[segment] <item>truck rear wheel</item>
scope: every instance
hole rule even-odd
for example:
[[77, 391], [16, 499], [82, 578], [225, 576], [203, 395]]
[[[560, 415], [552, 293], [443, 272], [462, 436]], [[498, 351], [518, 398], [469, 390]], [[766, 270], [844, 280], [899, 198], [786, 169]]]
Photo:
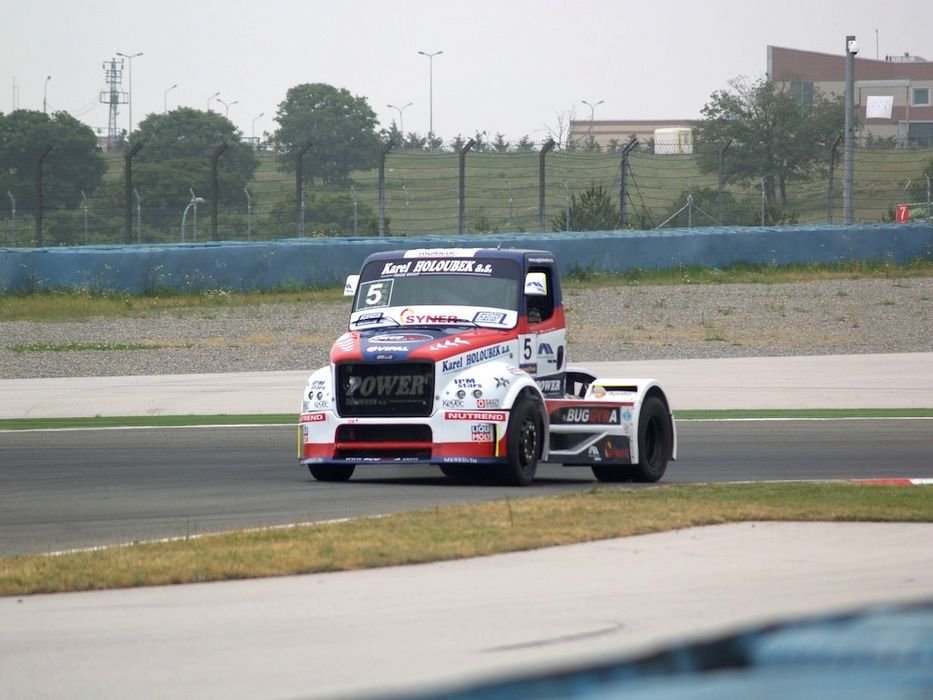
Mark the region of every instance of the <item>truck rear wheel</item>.
[[537, 402], [526, 397], [517, 400], [511, 411], [508, 427], [507, 448], [507, 462], [501, 469], [500, 480], [504, 485], [529, 486], [534, 480], [543, 439], [543, 421], [542, 412]]
[[315, 464], [309, 466], [309, 471], [315, 480], [329, 482], [344, 482], [349, 480], [355, 470], [355, 465], [351, 464], [347, 465], [341, 464]]
[[657, 482], [664, 474], [673, 450], [673, 431], [670, 417], [662, 400], [656, 396], [648, 396], [643, 403], [639, 417], [638, 440], [638, 448], [639, 460], [637, 464], [629, 465], [593, 465], [592, 470], [596, 478], [602, 482], [618, 482], [630, 480], [638, 482]]

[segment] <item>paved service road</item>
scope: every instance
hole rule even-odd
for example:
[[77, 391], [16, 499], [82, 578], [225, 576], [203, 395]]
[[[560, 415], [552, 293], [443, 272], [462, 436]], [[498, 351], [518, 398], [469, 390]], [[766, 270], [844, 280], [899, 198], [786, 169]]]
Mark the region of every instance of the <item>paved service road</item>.
[[[359, 467], [349, 484], [316, 483], [294, 458], [294, 426], [257, 426], [253, 427], [0, 432], [0, 556], [51, 551], [256, 526], [363, 516], [512, 497], [540, 496], [589, 489], [594, 482], [590, 469], [542, 465], [537, 484], [527, 489], [503, 487], [493, 483], [453, 484], [432, 467]], [[749, 421], [680, 421], [680, 459], [671, 465], [663, 483], [895, 477], [933, 477], [932, 420]]]

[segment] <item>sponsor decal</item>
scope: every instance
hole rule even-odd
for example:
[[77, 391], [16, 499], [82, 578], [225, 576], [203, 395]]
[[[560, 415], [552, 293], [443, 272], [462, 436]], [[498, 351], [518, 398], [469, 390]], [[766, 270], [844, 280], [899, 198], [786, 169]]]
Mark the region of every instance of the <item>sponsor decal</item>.
[[487, 311], [482, 311], [475, 314], [473, 318], [473, 322], [479, 324], [492, 324], [501, 325], [505, 323], [506, 313]]
[[505, 377], [495, 377], [496, 388], [504, 388], [510, 386], [510, 380]]
[[557, 379], [539, 379], [537, 382], [542, 391], [547, 394], [557, 394], [562, 391], [561, 380]]
[[382, 334], [371, 337], [369, 342], [378, 344], [417, 343], [432, 340], [433, 336], [421, 333], [394, 333], [390, 334]]
[[476, 458], [468, 457], [448, 456], [450, 457], [443, 457], [441, 462], [450, 463], [465, 463], [476, 464], [480, 461]]
[[312, 408], [318, 410], [330, 408], [332, 404], [328, 401], [316, 401], [312, 403]]
[[406, 263], [398, 263], [386, 262], [381, 272], [381, 276], [398, 276], [407, 274], [412, 264], [410, 261]]
[[500, 344], [469, 352], [442, 362], [442, 372], [447, 373], [460, 370], [477, 364], [481, 364], [500, 357], [512, 355], [509, 344]]
[[365, 325], [377, 323], [382, 321], [386, 318], [382, 312], [376, 313], [368, 313], [359, 315], [354, 323], [356, 325]]
[[631, 461], [631, 453], [628, 445], [614, 445], [611, 440], [607, 440], [603, 446], [603, 454], [605, 459], [613, 461]]
[[629, 410], [624, 410], [622, 414], [622, 417], [623, 421], [627, 422], [631, 422], [632, 418], [632, 412]]
[[587, 456], [592, 460], [596, 462], [602, 462], [602, 456], [599, 449], [596, 445], [591, 445], [588, 449]]
[[320, 390], [325, 388], [325, 380], [313, 380], [310, 385], [310, 390]]
[[443, 324], [454, 323], [458, 321], [458, 316], [447, 314], [418, 314], [411, 308], [407, 306], [400, 314], [399, 319], [402, 324]]
[[409, 352], [410, 348], [408, 346], [378, 345], [370, 345], [366, 347], [365, 351], [369, 353], [386, 352]]
[[527, 262], [534, 264], [544, 264], [553, 263], [554, 259], [551, 257], [542, 257], [529, 257]]
[[502, 402], [498, 399], [477, 399], [476, 404], [477, 408], [484, 409], [495, 409], [500, 408]]
[[444, 408], [463, 408], [465, 404], [463, 400], [455, 399], [446, 399], [441, 401]]
[[533, 375], [538, 373], [538, 366], [536, 362], [531, 363], [521, 363], [519, 368], [523, 371]]
[[615, 425], [619, 424], [619, 409], [614, 407], [612, 408], [594, 407], [566, 407], [556, 412], [556, 422], [567, 424], [586, 424]]
[[474, 257], [479, 249], [477, 248], [425, 248], [421, 249], [411, 249], [405, 252], [403, 257], [408, 258], [432, 258], [455, 257]]
[[475, 378], [468, 377], [466, 378], [457, 378], [453, 380], [456, 386], [464, 388], [473, 388], [479, 385]]
[[305, 413], [300, 416], [300, 423], [310, 423], [323, 422], [327, 420], [326, 414], [322, 413]]
[[458, 337], [451, 339], [447, 339], [442, 342], [432, 344], [429, 349], [432, 351], [457, 347], [465, 345], [470, 345], [469, 341]]
[[471, 426], [471, 440], [474, 442], [493, 442], [493, 433], [492, 426], [488, 424], [476, 424]]
[[361, 397], [410, 396], [424, 396], [427, 385], [427, 377], [421, 374], [409, 375], [400, 374], [397, 375], [369, 376], [360, 378], [355, 376], [349, 378], [345, 389], [347, 398], [352, 399]]
[[448, 411], [444, 413], [445, 420], [458, 420], [476, 422], [505, 422], [507, 419], [507, 413], [500, 411]]
[[447, 373], [460, 370], [464, 368], [464, 356], [459, 357], [442, 361], [442, 372]]
[[345, 333], [339, 338], [335, 342], [335, 347], [341, 350], [346, 351], [351, 351], [354, 347], [355, 343], [353, 335], [349, 333]]
[[483, 268], [487, 267], [474, 260], [440, 259], [431, 259], [429, 260], [419, 260], [414, 263], [414, 267], [412, 271], [414, 274], [437, 273], [445, 273], [449, 272], [456, 273], [490, 272], [490, 270], [476, 268]]
[[555, 354], [553, 349], [551, 345], [548, 343], [541, 342], [538, 347], [538, 355], [551, 356]]
[[373, 360], [378, 361], [388, 361], [396, 359], [395, 355], [389, 354], [378, 354], [373, 356]]

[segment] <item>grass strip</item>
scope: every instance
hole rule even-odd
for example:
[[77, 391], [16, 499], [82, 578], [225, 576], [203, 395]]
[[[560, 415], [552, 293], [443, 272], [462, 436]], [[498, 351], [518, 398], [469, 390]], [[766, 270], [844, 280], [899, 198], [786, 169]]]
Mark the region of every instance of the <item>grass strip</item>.
[[595, 488], [586, 493], [448, 507], [327, 524], [315, 524], [286, 529], [250, 531], [57, 555], [29, 555], [0, 559], [0, 595], [9, 596], [216, 581], [340, 571], [451, 560], [701, 526], [744, 521], [794, 521], [933, 522], [933, 488], [886, 486], [845, 483], [773, 483], [761, 484]]
[[[11, 430], [95, 429], [129, 427], [168, 427], [222, 425], [262, 425], [297, 424], [298, 414], [266, 414], [238, 415], [218, 414], [214, 415], [124, 416], [104, 417], [0, 419], [0, 431]], [[933, 418], [933, 408], [883, 409], [762, 409], [738, 410], [694, 410], [674, 411], [677, 421], [703, 420], [786, 419], [916, 418]]]

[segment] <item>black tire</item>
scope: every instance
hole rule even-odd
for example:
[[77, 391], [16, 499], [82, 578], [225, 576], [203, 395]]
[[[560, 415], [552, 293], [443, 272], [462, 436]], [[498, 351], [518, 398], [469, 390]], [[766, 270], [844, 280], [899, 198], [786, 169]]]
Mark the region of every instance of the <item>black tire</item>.
[[636, 482], [656, 482], [661, 479], [665, 472], [673, 450], [673, 428], [670, 416], [663, 401], [658, 396], [650, 396], [645, 399], [640, 412], [638, 434], [638, 444], [639, 462], [634, 466], [633, 477]]
[[510, 413], [507, 442], [507, 463], [500, 469], [500, 482], [506, 485], [526, 486], [531, 484], [534, 480], [543, 441], [543, 414], [538, 402], [526, 397], [518, 398]]
[[469, 466], [462, 464], [445, 464], [443, 465], [438, 465], [443, 474], [450, 479], [461, 481], [467, 479], [470, 475], [471, 470], [470, 470]]
[[347, 465], [343, 464], [313, 464], [309, 466], [309, 471], [315, 480], [329, 482], [344, 482], [349, 480], [355, 470], [355, 465], [351, 464]]
[[595, 477], [599, 482], [615, 483], [627, 481], [648, 482], [657, 482], [664, 474], [673, 450], [673, 432], [670, 417], [662, 400], [656, 396], [650, 396], [643, 403], [639, 419], [638, 442], [639, 463], [632, 465], [595, 465], [591, 467]]

